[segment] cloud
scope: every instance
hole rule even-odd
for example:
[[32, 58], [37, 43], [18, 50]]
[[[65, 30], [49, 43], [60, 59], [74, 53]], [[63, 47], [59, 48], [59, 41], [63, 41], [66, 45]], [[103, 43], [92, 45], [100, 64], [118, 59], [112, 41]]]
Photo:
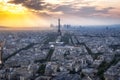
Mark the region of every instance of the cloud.
[[88, 18], [93, 19], [100, 19], [101, 21], [106, 18], [106, 20], [112, 19], [111, 20], [114, 18], [115, 19], [119, 16], [120, 12], [118, 8], [120, 8], [119, 5], [119, 0], [117, 3], [117, 1], [112, 3], [110, 2], [107, 3], [103, 0], [96, 0], [98, 1], [94, 0], [12, 0], [8, 3], [16, 4], [20, 4], [25, 7], [36, 13], [38, 14], [36, 15], [40, 15], [48, 17], [48, 16], [50, 17], [54, 17], [58, 16], [57, 17], [61, 16], [65, 18], [68, 18], [70, 21], [70, 17], [71, 19], [73, 15], [74, 16], [80, 18], [86, 18], [88, 21]]
[[64, 13], [64, 14], [68, 14], [77, 16], [82, 17], [86, 17], [90, 16], [88, 17], [92, 16], [96, 16], [93, 14], [101, 14], [99, 13], [105, 14], [109, 14], [109, 11], [115, 8], [111, 7], [108, 7], [100, 9], [96, 9], [98, 8], [95, 6], [85, 6], [77, 8], [75, 8], [70, 5], [62, 5], [57, 7], [56, 8], [51, 10], [51, 11], [56, 12], [60, 11]]
[[26, 7], [30, 9], [39, 10], [43, 10], [46, 6], [47, 5], [43, 5], [46, 3], [41, 0], [11, 0], [13, 1], [9, 1], [9, 3], [20, 4], [21, 4]]
[[12, 0], [8, 2], [12, 3], [19, 4], [26, 2], [25, 1], [27, 0]]
[[63, 6], [59, 6], [54, 9], [50, 10], [56, 12], [58, 11], [61, 11], [66, 14], [74, 13], [75, 9], [70, 6], [72, 5], [61, 5]]
[[94, 16], [92, 15], [100, 13], [104, 14], [108, 14], [108, 13], [111, 9], [115, 9], [111, 7], [104, 8], [100, 10], [97, 10], [97, 7], [82, 7], [81, 10], [80, 8], [78, 13], [82, 14], [82, 16]]
[[96, 16], [96, 14], [100, 14], [104, 15], [108, 14], [109, 16], [109, 11], [115, 8], [111, 7], [107, 7], [100, 9], [96, 9], [99, 7], [97, 6], [89, 5], [93, 3], [93, 0], [88, 0], [90, 1], [85, 0], [81, 1], [80, 0], [76, 1], [77, 0], [71, 0], [67, 1], [63, 0], [57, 1], [57, 2], [56, 4], [54, 0], [48, 1], [50, 0], [13, 0], [11, 1], [10, 2], [10, 3], [19, 4], [21, 4], [26, 7], [30, 9], [34, 9], [32, 11], [40, 13], [44, 13], [50, 15], [51, 15], [51, 13], [55, 14], [61, 12], [59, 13], [63, 13], [67, 15], [68, 14], [83, 17], [83, 16], [85, 17]]

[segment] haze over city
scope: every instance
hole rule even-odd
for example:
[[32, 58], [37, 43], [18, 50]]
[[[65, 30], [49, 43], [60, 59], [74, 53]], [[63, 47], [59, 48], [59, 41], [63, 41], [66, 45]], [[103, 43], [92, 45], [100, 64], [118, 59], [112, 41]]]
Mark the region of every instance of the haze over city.
[[120, 4], [119, 6], [120, 0], [99, 0], [0, 0], [0, 17], [1, 21], [0, 22], [0, 26], [5, 27], [16, 28], [23, 27], [21, 28], [32, 27], [49, 27], [51, 23], [56, 25], [58, 17], [62, 19], [62, 24], [82, 25], [106, 25], [115, 24], [119, 24], [120, 20]]

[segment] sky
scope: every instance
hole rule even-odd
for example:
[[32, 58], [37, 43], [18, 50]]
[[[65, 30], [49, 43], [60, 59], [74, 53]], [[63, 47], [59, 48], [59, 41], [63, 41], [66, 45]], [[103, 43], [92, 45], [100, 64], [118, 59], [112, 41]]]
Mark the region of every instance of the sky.
[[115, 24], [119, 24], [120, 20], [120, 0], [0, 0], [0, 27], [21, 28], [20, 27], [26, 28], [29, 27], [37, 28], [40, 27], [49, 27], [51, 23], [52, 24], [56, 25], [57, 23], [57, 19], [60, 18], [62, 24], [81, 25], [106, 25]]

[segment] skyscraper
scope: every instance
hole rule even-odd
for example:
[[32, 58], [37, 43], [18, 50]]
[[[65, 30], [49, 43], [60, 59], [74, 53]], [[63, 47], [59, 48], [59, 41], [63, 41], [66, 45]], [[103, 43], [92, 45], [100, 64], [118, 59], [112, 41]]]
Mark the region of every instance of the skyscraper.
[[61, 28], [60, 19], [58, 19], [58, 33], [61, 37]]
[[2, 58], [3, 50], [3, 46], [4, 42], [0, 42], [0, 64], [4, 63], [3, 62]]
[[0, 64], [2, 64], [2, 43], [0, 43]]

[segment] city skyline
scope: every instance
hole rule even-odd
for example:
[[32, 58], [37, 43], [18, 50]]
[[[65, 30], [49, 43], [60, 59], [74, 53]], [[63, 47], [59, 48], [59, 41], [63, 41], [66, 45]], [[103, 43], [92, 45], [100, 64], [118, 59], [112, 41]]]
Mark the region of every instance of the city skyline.
[[61, 18], [62, 21], [60, 22], [63, 24], [83, 25], [106, 25], [115, 24], [119, 24], [120, 20], [120, 15], [119, 17], [120, 11], [119, 12], [120, 6], [119, 7], [120, 0], [116, 0], [112, 1], [108, 0], [96, 0], [98, 1], [92, 0], [71, 0], [68, 1], [64, 0], [0, 0], [0, 17], [1, 21], [0, 22], [0, 26], [10, 27], [15, 28], [21, 27], [25, 28], [30, 27], [36, 28], [41, 27], [49, 27], [51, 23], [52, 24], [57, 24], [57, 19], [60, 18]]

